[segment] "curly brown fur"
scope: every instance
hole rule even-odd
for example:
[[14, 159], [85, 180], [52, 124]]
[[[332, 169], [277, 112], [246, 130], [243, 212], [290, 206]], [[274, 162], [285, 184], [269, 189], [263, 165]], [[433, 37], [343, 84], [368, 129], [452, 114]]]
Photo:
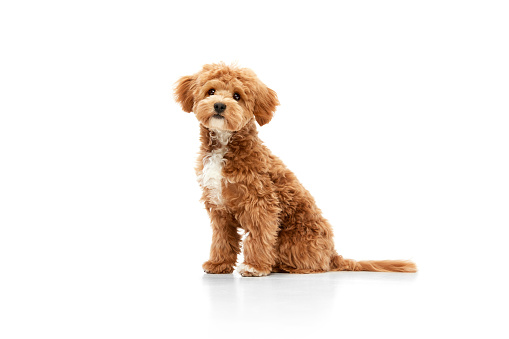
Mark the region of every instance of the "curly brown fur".
[[[251, 70], [222, 64], [205, 65], [201, 71], [191, 76], [182, 77], [176, 84], [175, 98], [186, 112], [193, 112], [200, 123], [201, 148], [196, 170], [203, 192], [202, 199], [210, 216], [213, 234], [209, 260], [202, 266], [207, 273], [232, 273], [240, 250], [241, 238], [237, 229], [243, 229], [247, 234], [243, 244], [245, 262], [239, 265], [238, 270], [244, 276], [265, 276], [272, 272], [311, 273], [340, 271], [416, 272], [416, 265], [409, 261], [394, 260], [376, 261], [356, 261], [339, 257], [334, 248], [332, 227], [322, 215], [313, 198], [281, 160], [272, 154], [258, 137], [255, 121], [261, 126], [269, 122], [279, 102], [276, 93], [263, 84]], [[221, 107], [214, 104], [224, 104], [226, 108], [221, 112]]]

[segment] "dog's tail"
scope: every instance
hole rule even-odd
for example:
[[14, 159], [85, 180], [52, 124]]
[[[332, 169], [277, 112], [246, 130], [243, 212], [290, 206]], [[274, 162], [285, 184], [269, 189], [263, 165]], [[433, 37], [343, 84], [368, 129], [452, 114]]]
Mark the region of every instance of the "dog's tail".
[[373, 260], [367, 261], [356, 261], [352, 259], [344, 259], [341, 255], [336, 255], [332, 258], [331, 267], [331, 271], [362, 271], [385, 272], [399, 272], [412, 273], [417, 272], [417, 268], [415, 264], [411, 261], [403, 260], [383, 260], [377, 261]]

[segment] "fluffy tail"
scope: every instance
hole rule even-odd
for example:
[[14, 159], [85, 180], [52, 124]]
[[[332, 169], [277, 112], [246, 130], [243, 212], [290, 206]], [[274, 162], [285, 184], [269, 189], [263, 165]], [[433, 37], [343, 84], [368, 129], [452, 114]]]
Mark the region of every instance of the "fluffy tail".
[[404, 260], [399, 260], [361, 261], [357, 261], [350, 259], [345, 259], [339, 255], [335, 255], [332, 259], [331, 271], [362, 271], [385, 272], [399, 272], [412, 273], [417, 272], [417, 268], [414, 262]]

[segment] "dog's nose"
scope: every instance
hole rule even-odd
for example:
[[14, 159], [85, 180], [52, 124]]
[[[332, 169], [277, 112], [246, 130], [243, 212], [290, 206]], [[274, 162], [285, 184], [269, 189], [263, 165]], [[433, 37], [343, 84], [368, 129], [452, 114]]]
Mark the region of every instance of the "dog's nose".
[[223, 103], [222, 103], [219, 102], [214, 104], [214, 109], [217, 113], [221, 113], [226, 110], [226, 105]]

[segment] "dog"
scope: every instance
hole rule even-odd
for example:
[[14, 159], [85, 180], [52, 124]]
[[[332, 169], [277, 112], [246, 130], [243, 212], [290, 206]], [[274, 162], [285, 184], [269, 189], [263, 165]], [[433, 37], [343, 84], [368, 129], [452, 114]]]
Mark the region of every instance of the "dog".
[[[203, 264], [204, 272], [212, 274], [233, 274], [242, 245], [245, 261], [237, 266], [237, 271], [243, 276], [255, 277], [268, 276], [271, 272], [286, 273], [316, 273], [336, 271], [417, 272], [414, 262], [402, 260], [357, 261], [339, 256], [334, 248], [332, 227], [323, 216], [314, 199], [293, 174], [259, 139], [256, 124], [262, 126], [270, 122], [279, 103], [276, 92], [260, 81], [252, 70], [222, 63], [205, 65], [197, 74], [182, 77], [175, 83], [174, 96], [185, 112], [193, 112], [200, 124], [200, 135], [201, 145], [196, 170], [199, 182], [203, 190], [202, 200], [209, 215], [213, 232], [210, 259]], [[247, 235], [243, 241], [239, 232], [242, 228]]]

